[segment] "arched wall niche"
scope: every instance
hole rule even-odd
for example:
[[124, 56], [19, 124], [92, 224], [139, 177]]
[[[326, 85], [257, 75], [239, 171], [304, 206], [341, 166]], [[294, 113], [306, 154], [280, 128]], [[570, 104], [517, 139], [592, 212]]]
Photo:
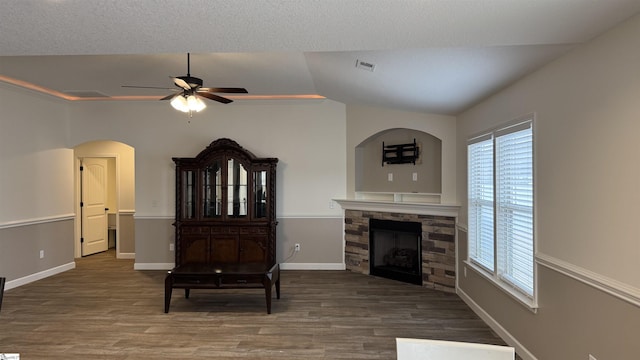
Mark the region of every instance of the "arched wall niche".
[[[369, 137], [355, 147], [355, 189], [357, 193], [403, 193], [442, 194], [442, 140], [437, 137], [425, 132], [413, 129], [401, 128], [394, 128], [381, 131]], [[382, 152], [383, 144], [390, 145], [413, 143], [414, 138], [418, 146], [420, 153], [415, 165], [411, 163], [403, 164], [382, 164]]]

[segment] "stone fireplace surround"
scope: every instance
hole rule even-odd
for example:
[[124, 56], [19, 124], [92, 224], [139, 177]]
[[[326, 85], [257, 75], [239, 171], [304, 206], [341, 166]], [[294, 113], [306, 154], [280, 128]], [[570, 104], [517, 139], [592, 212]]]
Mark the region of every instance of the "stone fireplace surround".
[[[391, 212], [385, 209], [377, 210], [368, 203], [363, 206], [355, 206], [348, 201], [338, 201], [345, 210], [344, 218], [345, 258], [346, 270], [369, 275], [369, 219], [375, 219], [401, 221], [418, 222], [422, 224], [422, 286], [450, 293], [455, 293], [456, 275], [456, 244], [455, 239], [456, 211], [437, 211], [443, 209], [437, 205], [433, 215], [429, 214], [428, 206], [418, 212], [425, 213], [403, 213], [401, 205], [395, 203]], [[408, 206], [408, 212], [415, 212], [416, 207]], [[362, 205], [362, 202], [352, 202], [358, 205]]]

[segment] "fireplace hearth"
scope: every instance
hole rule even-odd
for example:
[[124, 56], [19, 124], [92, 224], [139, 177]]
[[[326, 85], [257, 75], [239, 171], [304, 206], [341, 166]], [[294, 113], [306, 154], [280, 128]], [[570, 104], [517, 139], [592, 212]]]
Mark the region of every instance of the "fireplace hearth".
[[421, 264], [421, 250], [422, 224], [418, 222], [412, 222], [374, 219], [370, 219], [369, 229], [370, 239], [370, 274], [373, 275], [419, 285], [422, 285]]

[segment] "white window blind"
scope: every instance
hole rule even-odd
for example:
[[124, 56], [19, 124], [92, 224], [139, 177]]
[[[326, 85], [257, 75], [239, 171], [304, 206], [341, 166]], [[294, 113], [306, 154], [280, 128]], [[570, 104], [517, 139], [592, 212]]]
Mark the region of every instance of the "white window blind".
[[469, 258], [490, 271], [494, 271], [494, 204], [493, 137], [487, 136], [468, 145], [468, 207], [469, 217], [468, 221], [469, 237]]
[[518, 298], [528, 298], [527, 303], [535, 303], [534, 234], [533, 118], [527, 118], [468, 141], [468, 229], [469, 261], [474, 265], [478, 265], [490, 279]]
[[496, 233], [498, 249], [498, 276], [523, 291], [529, 296], [533, 296], [533, 188], [533, 138], [531, 121], [504, 131], [496, 136]]

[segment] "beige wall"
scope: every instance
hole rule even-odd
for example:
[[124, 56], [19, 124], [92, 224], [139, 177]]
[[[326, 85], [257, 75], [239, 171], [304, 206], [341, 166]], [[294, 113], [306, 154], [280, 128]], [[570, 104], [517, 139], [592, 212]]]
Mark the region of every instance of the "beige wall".
[[[640, 95], [640, 16], [630, 21], [572, 52], [462, 114], [458, 120], [458, 192], [463, 204], [460, 222], [466, 224], [466, 143], [469, 136], [528, 113], [535, 113], [534, 127], [536, 231], [539, 311], [535, 314], [517, 303], [469, 268], [460, 280], [460, 293], [497, 328], [538, 359], [587, 359], [590, 353], [598, 359], [635, 359], [640, 350], [636, 335], [640, 333], [640, 272], [638, 268], [640, 253], [636, 222], [639, 192], [640, 164], [636, 158], [640, 151], [639, 133]], [[463, 230], [458, 241], [466, 248], [466, 234]], [[467, 253], [462, 251], [458, 265], [464, 268], [462, 261]]]
[[[344, 269], [343, 224], [343, 217], [337, 218], [279, 218], [277, 229], [277, 261], [283, 262], [283, 269], [318, 269], [331, 270]], [[300, 243], [300, 252], [294, 252], [295, 243]]]
[[[73, 242], [69, 240], [73, 239], [73, 217], [47, 221], [42, 221], [32, 224], [22, 224], [15, 226], [0, 228], [0, 274], [8, 280], [7, 288], [15, 287], [13, 282], [30, 282], [75, 267], [73, 252]], [[40, 258], [40, 251], [43, 251], [44, 258]]]
[[0, 202], [0, 227], [4, 224], [68, 215], [74, 213], [73, 200], [73, 155], [66, 143], [68, 118], [64, 103], [43, 95], [5, 84], [0, 82]]
[[170, 269], [174, 267], [175, 252], [170, 250], [170, 244], [174, 244], [175, 240], [175, 229], [173, 225], [175, 218], [144, 218], [135, 220], [135, 229], [138, 234], [136, 245], [136, 267], [143, 269]]
[[[0, 83], [0, 157], [0, 275], [8, 278], [7, 289], [22, 281], [30, 281], [73, 267], [73, 218], [74, 214], [73, 187], [73, 152], [66, 146], [68, 123], [66, 107], [63, 102], [23, 89]], [[40, 259], [40, 250], [44, 250], [44, 257]]]

